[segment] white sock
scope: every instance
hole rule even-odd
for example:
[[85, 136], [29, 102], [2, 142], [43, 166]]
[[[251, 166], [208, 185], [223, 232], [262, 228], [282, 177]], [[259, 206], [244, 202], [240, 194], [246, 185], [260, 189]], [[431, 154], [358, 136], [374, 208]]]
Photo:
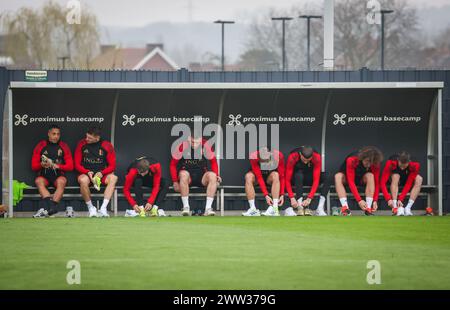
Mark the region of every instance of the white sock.
[[102, 210], [106, 211], [107, 207], [108, 204], [110, 200], [108, 199], [104, 199], [102, 204], [101, 206], [101, 210]]
[[373, 199], [373, 197], [366, 197], [366, 199], [367, 207], [370, 208], [372, 207]]
[[342, 207], [347, 206], [348, 208], [347, 198], [339, 198], [339, 202], [340, 201]]
[[414, 204], [414, 200], [409, 199], [408, 203], [406, 207], [406, 208], [411, 209], [412, 205]]
[[212, 202], [213, 204], [214, 198], [212, 197], [207, 197], [206, 200], [205, 210], [210, 209], [212, 206]]
[[395, 200], [397, 199], [393, 200], [393, 207], [396, 208], [397, 208], [397, 200]]
[[250, 209], [254, 210], [252, 209], [256, 209], [255, 203], [255, 199], [250, 199], [252, 200], [248, 200], [248, 201], [250, 208]]
[[183, 197], [181, 197], [182, 203], [184, 208], [185, 207], [189, 207], [187, 208], [191, 207], [189, 205], [189, 197], [187, 196]]
[[297, 200], [299, 207], [301, 205], [303, 201], [303, 197], [301, 197]]
[[323, 211], [324, 210], [324, 206], [326, 199], [324, 196], [320, 196], [319, 203], [317, 209], [317, 210], [321, 211], [319, 210]]
[[90, 201], [86, 202], [87, 207], [90, 208], [94, 208], [94, 204], [93, 206], [91, 199]]
[[273, 206], [274, 211], [278, 211], [278, 209], [279, 199], [273, 199], [273, 203], [272, 208]]

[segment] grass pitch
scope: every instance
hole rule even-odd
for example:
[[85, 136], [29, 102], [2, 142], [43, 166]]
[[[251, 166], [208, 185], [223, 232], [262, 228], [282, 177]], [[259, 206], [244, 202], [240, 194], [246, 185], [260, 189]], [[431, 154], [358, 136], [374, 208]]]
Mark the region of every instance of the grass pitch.
[[[0, 232], [2, 239], [0, 246], [0, 289], [363, 289], [450, 289], [450, 217], [418, 217], [401, 218], [391, 217], [282, 217], [278, 218], [210, 217], [126, 218], [92, 219], [87, 218], [21, 219], [10, 219], [0, 220]], [[378, 260], [381, 265], [381, 285], [369, 285], [366, 280], [368, 260]], [[65, 267], [70, 260], [78, 260], [81, 265], [81, 285], [68, 285], [65, 278], [70, 270]]]

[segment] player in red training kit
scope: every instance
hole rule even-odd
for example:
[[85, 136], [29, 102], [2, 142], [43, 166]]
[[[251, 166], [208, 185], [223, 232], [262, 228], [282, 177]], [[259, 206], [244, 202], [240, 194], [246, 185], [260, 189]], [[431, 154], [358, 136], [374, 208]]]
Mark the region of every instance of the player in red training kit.
[[[379, 185], [380, 171], [380, 165], [383, 159], [383, 155], [378, 148], [371, 146], [366, 146], [360, 150], [349, 155], [341, 166], [339, 171], [335, 176], [335, 184], [337, 193], [342, 207], [341, 210], [341, 214], [345, 216], [352, 214], [348, 206], [346, 190], [344, 185], [348, 185], [360, 208], [364, 211], [366, 215], [372, 215], [378, 208]], [[363, 200], [359, 194], [357, 186], [365, 186], [365, 200]]]
[[[114, 148], [110, 142], [101, 139], [101, 130], [96, 127], [90, 127], [87, 132], [85, 139], [81, 140], [78, 144], [76, 148], [74, 157], [75, 161], [75, 169], [79, 172], [78, 181], [80, 185], [81, 194], [89, 210], [89, 217], [109, 217], [107, 210], [107, 206], [114, 192], [118, 178], [114, 173], [116, 165], [116, 157]], [[96, 207], [92, 204], [89, 186], [92, 182], [94, 186], [98, 191], [101, 184], [106, 185], [103, 202], [98, 213]]]
[[213, 211], [212, 206], [217, 189], [222, 180], [218, 172], [218, 164], [214, 152], [209, 144], [201, 135], [197, 136], [193, 133], [188, 139], [176, 147], [170, 163], [170, 172], [173, 183], [174, 190], [180, 193], [183, 206], [182, 215], [186, 216], [190, 215], [189, 194], [189, 187], [192, 186], [206, 187], [206, 193], [207, 195], [204, 216], [214, 216], [215, 212]]
[[[288, 157], [286, 167], [286, 187], [292, 207], [287, 208], [284, 215], [313, 215], [309, 207], [314, 196], [321, 184], [322, 186], [320, 193], [319, 203], [315, 214], [322, 217], [327, 215], [324, 210], [324, 206], [329, 189], [331, 180], [327, 175], [326, 172], [322, 172], [322, 162], [321, 155], [310, 146], [302, 146], [293, 150]], [[303, 185], [311, 186], [311, 189], [306, 199], [303, 199]], [[294, 183], [296, 188], [295, 194], [293, 191], [292, 187]], [[297, 214], [293, 211], [293, 207], [298, 209]]]
[[[391, 156], [386, 163], [382, 174], [381, 183], [381, 189], [385, 199], [388, 203], [388, 206], [392, 208], [393, 215], [402, 216], [409, 216], [413, 215], [411, 209], [420, 192], [423, 179], [419, 174], [420, 170], [420, 164], [416, 161], [411, 160], [410, 153], [403, 151], [398, 154]], [[409, 200], [405, 208], [403, 202], [409, 192], [411, 191]], [[432, 210], [429, 206], [426, 210], [426, 215], [432, 215]], [[390, 180], [390, 194], [387, 188], [387, 184]], [[403, 189], [399, 196], [399, 186], [403, 186]]]
[[[279, 216], [279, 212], [278, 207], [283, 205], [284, 200], [285, 178], [285, 166], [283, 154], [277, 150], [270, 151], [267, 147], [262, 147], [258, 150], [250, 154], [250, 161], [251, 167], [245, 176], [245, 190], [250, 208], [242, 215], [247, 216], [261, 216], [260, 212], [255, 205], [255, 193], [254, 184], [257, 181], [265, 197], [268, 208], [262, 215], [267, 216]], [[266, 184], [271, 186], [271, 192], [272, 196], [269, 195]]]
[[[35, 182], [45, 206], [44, 208], [40, 208], [33, 217], [37, 218], [50, 216], [58, 212], [56, 207], [62, 198], [67, 183], [67, 179], [65, 173], [73, 170], [73, 161], [71, 152], [67, 144], [60, 140], [61, 134], [60, 128], [56, 125], [50, 125], [48, 132], [48, 139], [40, 141], [34, 149], [32, 157], [32, 170], [38, 173]], [[52, 197], [47, 188], [50, 184], [55, 187], [55, 191]], [[73, 213], [66, 215], [72, 217]]]

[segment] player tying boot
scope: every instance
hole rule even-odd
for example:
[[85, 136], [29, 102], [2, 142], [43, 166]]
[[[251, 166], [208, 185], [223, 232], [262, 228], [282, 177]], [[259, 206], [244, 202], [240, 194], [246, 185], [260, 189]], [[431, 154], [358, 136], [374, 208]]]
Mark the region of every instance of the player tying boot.
[[[267, 216], [279, 216], [279, 206], [282, 206], [284, 201], [284, 186], [285, 180], [284, 169], [284, 156], [280, 151], [276, 150], [271, 151], [266, 147], [262, 147], [257, 151], [253, 152], [250, 156], [251, 169], [245, 174], [245, 189], [249, 205], [250, 208], [241, 215], [246, 216], [258, 216], [262, 215]], [[255, 204], [255, 192], [254, 185], [257, 180], [268, 206], [267, 210], [261, 214]], [[272, 196], [269, 195], [266, 184], [271, 186], [271, 192]]]
[[[124, 195], [132, 208], [139, 216], [146, 217], [146, 212], [150, 212], [151, 216], [165, 216], [164, 211], [162, 208], [164, 200], [168, 190], [168, 186], [166, 180], [162, 176], [161, 164], [157, 161], [150, 157], [143, 156], [135, 159], [128, 169], [123, 190]], [[150, 196], [146, 202], [143, 200], [143, 187], [148, 187], [152, 189]], [[135, 200], [132, 196], [130, 190], [132, 188], [135, 195]]]
[[[386, 163], [382, 174], [381, 183], [381, 188], [384, 197], [392, 211], [393, 215], [402, 216], [413, 216], [411, 209], [420, 192], [423, 180], [423, 178], [419, 175], [420, 169], [420, 164], [416, 161], [411, 160], [410, 153], [403, 151], [398, 154], [391, 156]], [[405, 207], [403, 202], [410, 191], [410, 197]], [[432, 215], [432, 209], [428, 207], [426, 210], [426, 214]], [[390, 194], [387, 188], [387, 184], [390, 180]], [[403, 185], [403, 189], [399, 196], [399, 187]]]
[[[288, 157], [286, 167], [286, 187], [291, 203], [291, 207], [287, 208], [285, 212], [285, 216], [306, 215], [313, 215], [309, 207], [320, 184], [322, 185], [318, 206], [316, 210], [316, 215], [321, 216], [325, 216], [327, 215], [324, 209], [326, 198], [330, 185], [330, 180], [325, 172], [321, 172], [322, 161], [321, 160], [321, 155], [310, 146], [302, 146], [293, 150]], [[311, 189], [306, 199], [303, 199], [303, 185], [311, 186]], [[292, 182], [293, 180], [296, 187], [295, 195], [292, 189]], [[297, 215], [292, 209], [297, 208]]]
[[[351, 154], [346, 158], [339, 171], [335, 176], [335, 183], [336, 189], [341, 205], [341, 213], [343, 216], [347, 216], [351, 214], [347, 200], [347, 193], [345, 188], [345, 184], [349, 186], [352, 193], [360, 208], [364, 211], [365, 215], [372, 215], [377, 210], [378, 206], [380, 166], [384, 156], [378, 148], [371, 146], [366, 146], [359, 151]], [[365, 194], [366, 198], [364, 201], [359, 194], [357, 186], [365, 186]]]

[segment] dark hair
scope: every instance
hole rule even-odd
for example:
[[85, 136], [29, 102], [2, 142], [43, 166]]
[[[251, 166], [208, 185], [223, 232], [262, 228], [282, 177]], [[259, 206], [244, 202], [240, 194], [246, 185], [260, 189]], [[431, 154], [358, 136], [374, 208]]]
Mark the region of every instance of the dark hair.
[[60, 130], [60, 127], [59, 126], [55, 124], [51, 124], [48, 128], [49, 131], [53, 129], [57, 129]]
[[359, 160], [363, 161], [361, 160], [369, 159], [371, 163], [376, 165], [380, 164], [383, 160], [383, 155], [381, 151], [376, 147], [372, 146], [367, 146], [358, 151], [358, 156]]
[[143, 173], [147, 171], [149, 171], [148, 170], [150, 166], [150, 162], [145, 158], [144, 158], [140, 160], [139, 160], [136, 165], [136, 169], [137, 169], [139, 173]]
[[399, 153], [398, 157], [398, 161], [402, 164], [407, 164], [411, 161], [411, 157], [409, 153], [405, 151], [403, 151]]
[[101, 134], [101, 128], [94, 126], [88, 128], [87, 133], [94, 136], [100, 136]]
[[303, 146], [302, 151], [301, 149], [301, 154], [304, 158], [308, 159], [312, 157], [314, 152], [313, 148], [310, 146]]

